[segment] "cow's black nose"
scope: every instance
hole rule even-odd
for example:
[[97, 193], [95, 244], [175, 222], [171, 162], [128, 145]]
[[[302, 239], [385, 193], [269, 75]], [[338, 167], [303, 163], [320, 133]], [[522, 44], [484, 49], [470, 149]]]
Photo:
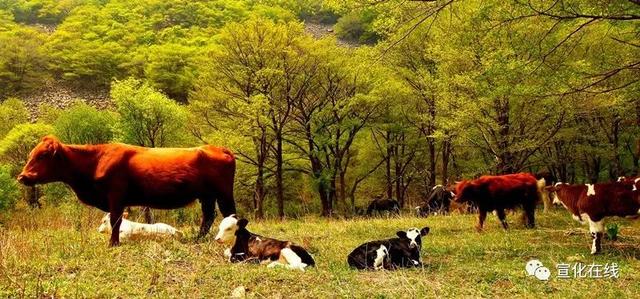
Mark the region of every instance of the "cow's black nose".
[[18, 182], [19, 182], [25, 185], [29, 186], [34, 185], [32, 180], [24, 174], [19, 174], [17, 178]]

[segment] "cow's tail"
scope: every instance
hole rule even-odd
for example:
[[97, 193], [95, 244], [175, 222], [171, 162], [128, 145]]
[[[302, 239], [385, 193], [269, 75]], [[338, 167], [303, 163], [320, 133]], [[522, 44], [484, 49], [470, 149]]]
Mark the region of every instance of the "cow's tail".
[[536, 189], [538, 202], [542, 202], [544, 206], [544, 211], [547, 212], [551, 205], [551, 201], [548, 193], [545, 189], [547, 185], [546, 179], [543, 177], [538, 180], [536, 180]]
[[289, 246], [292, 251], [301, 258], [302, 263], [304, 263], [309, 266], [315, 266], [315, 262], [312, 256], [302, 247], [297, 245], [292, 244]]

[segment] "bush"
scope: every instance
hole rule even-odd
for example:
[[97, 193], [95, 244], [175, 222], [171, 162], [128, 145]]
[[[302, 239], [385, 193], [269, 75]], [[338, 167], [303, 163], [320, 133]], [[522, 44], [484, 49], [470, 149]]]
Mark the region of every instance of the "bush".
[[122, 138], [124, 142], [151, 147], [177, 146], [184, 143], [188, 134], [185, 128], [188, 120], [188, 114], [186, 109], [149, 85], [136, 79], [131, 78], [123, 81], [117, 81], [112, 85], [111, 96], [115, 103], [120, 116], [120, 128], [122, 132]]
[[68, 109], [61, 111], [54, 123], [55, 132], [58, 137], [64, 142], [75, 144], [98, 144], [110, 142], [114, 137], [114, 128], [116, 121], [116, 117], [113, 112], [105, 111], [100, 111], [82, 102], [77, 102]]
[[335, 26], [335, 31], [337, 36], [342, 39], [367, 44], [375, 44], [381, 37], [372, 29], [372, 24], [376, 16], [373, 12], [365, 10], [366, 11], [355, 11], [340, 18]]
[[7, 96], [21, 90], [32, 88], [43, 81], [46, 77], [47, 55], [43, 48], [46, 37], [42, 32], [29, 28], [24, 28], [16, 26], [4, 30], [0, 26], [0, 98]]
[[75, 198], [70, 188], [66, 186], [66, 184], [57, 182], [59, 183], [51, 183], [43, 185], [40, 189], [42, 197], [39, 199], [46, 204], [54, 206], [58, 206], [63, 203], [71, 201]]
[[14, 98], [9, 98], [0, 104], [0, 120], [2, 120], [0, 123], [0, 139], [4, 137], [11, 129], [17, 125], [23, 123], [27, 123], [29, 120], [29, 114], [24, 104], [21, 100]]
[[11, 167], [12, 174], [16, 174], [25, 163], [31, 150], [41, 141], [42, 137], [53, 133], [54, 129], [50, 125], [40, 124], [18, 124], [0, 141], [0, 158], [2, 158], [3, 162], [8, 163]]
[[17, 200], [21, 194], [20, 189], [17, 182], [12, 174], [11, 167], [7, 165], [0, 165], [0, 212], [5, 211], [14, 207]]

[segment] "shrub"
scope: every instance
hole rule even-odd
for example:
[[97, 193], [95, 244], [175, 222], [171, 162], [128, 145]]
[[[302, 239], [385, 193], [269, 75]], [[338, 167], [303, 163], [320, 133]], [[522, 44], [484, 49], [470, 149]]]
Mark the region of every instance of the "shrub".
[[0, 138], [2, 138], [14, 127], [19, 124], [23, 123], [27, 123], [29, 120], [29, 114], [24, 104], [21, 100], [14, 98], [10, 98], [0, 103], [0, 120], [2, 120], [0, 123]]
[[370, 11], [354, 11], [340, 18], [335, 26], [336, 35], [342, 39], [367, 44], [372, 44], [377, 42], [380, 37], [372, 28], [372, 24], [375, 19], [375, 14]]
[[11, 171], [11, 167], [7, 165], [0, 165], [0, 212], [8, 210], [14, 207], [17, 200], [21, 194], [20, 189], [17, 182], [13, 176]]
[[107, 143], [114, 138], [114, 128], [116, 121], [116, 117], [113, 112], [105, 111], [101, 111], [82, 102], [77, 102], [69, 108], [61, 112], [54, 123], [55, 132], [58, 137], [64, 142], [76, 144], [94, 144]]
[[120, 116], [120, 128], [122, 132], [122, 138], [124, 142], [151, 147], [158, 147], [180, 145], [184, 143], [188, 134], [185, 128], [188, 118], [186, 109], [149, 85], [136, 79], [131, 78], [123, 81], [117, 81], [112, 85], [111, 96], [115, 103]]
[[31, 150], [39, 143], [44, 136], [53, 133], [53, 126], [42, 124], [19, 124], [9, 131], [2, 141], [0, 141], [0, 156], [4, 162], [8, 163], [12, 168], [12, 173], [16, 174], [25, 163]]

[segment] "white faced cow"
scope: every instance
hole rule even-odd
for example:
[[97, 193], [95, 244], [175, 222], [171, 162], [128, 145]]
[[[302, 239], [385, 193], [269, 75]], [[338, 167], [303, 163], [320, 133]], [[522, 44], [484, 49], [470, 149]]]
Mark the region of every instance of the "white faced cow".
[[351, 267], [362, 270], [367, 269], [374, 269], [372, 270], [418, 267], [422, 266], [420, 259], [420, 250], [422, 246], [421, 237], [426, 236], [430, 231], [429, 227], [425, 227], [420, 230], [416, 228], [411, 228], [406, 231], [397, 231], [398, 237], [384, 240], [370, 241], [359, 246], [350, 253], [347, 258], [348, 263]]
[[219, 230], [215, 240], [220, 243], [228, 243], [233, 246], [229, 249], [225, 250], [225, 256], [232, 262], [246, 262], [253, 261], [261, 263], [267, 262], [269, 267], [283, 266], [289, 269], [297, 269], [303, 271], [308, 266], [314, 266], [315, 262], [310, 254], [302, 247], [289, 242], [265, 237], [249, 232], [246, 228], [248, 220], [243, 218], [239, 219], [234, 215], [230, 215], [222, 220], [219, 226]]

